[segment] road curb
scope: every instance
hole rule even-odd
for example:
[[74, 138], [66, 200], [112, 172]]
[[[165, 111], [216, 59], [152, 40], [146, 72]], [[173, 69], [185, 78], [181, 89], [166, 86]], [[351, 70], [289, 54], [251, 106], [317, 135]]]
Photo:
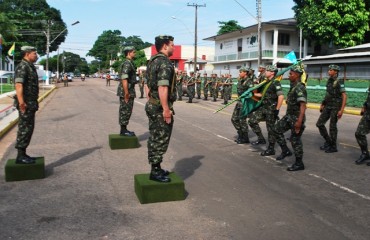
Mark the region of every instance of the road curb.
[[[18, 117], [8, 123], [4, 128], [0, 130], [0, 138], [1, 138], [11, 129], [18, 123]], [[54, 86], [51, 89], [38, 98], [38, 102], [40, 103], [41, 102], [51, 93], [58, 87]]]

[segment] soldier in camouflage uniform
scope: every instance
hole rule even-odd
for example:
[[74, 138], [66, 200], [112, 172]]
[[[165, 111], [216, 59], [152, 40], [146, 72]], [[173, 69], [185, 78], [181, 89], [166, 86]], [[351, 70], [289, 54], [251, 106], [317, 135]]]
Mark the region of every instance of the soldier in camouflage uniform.
[[155, 45], [158, 53], [149, 60], [147, 68], [147, 77], [150, 99], [146, 104], [145, 108], [149, 121], [149, 126], [150, 136], [148, 140], [148, 158], [151, 168], [150, 179], [159, 182], [170, 182], [171, 180], [168, 176], [169, 172], [162, 169], [160, 165], [167, 150], [169, 144], [174, 122], [174, 117], [173, 103], [176, 99], [175, 86], [175, 76], [174, 67], [169, 58], [173, 53], [174, 49], [173, 36], [159, 36], [155, 38]]
[[217, 74], [212, 74], [211, 80], [212, 82], [212, 90], [213, 102], [216, 102], [217, 100], [219, 91], [218, 90], [218, 86], [219, 82], [218, 81]]
[[[240, 144], [249, 143], [248, 130], [248, 125], [246, 119], [246, 117], [241, 118], [242, 103], [241, 100], [238, 100], [235, 106], [231, 119], [231, 121], [233, 125], [237, 131], [238, 135], [237, 139], [234, 141], [238, 144]], [[239, 71], [239, 77], [237, 85], [237, 93], [239, 97], [246, 91], [250, 88], [253, 87], [253, 82], [247, 77], [249, 69], [242, 67]]]
[[225, 106], [227, 103], [228, 105], [228, 101], [230, 98], [231, 91], [232, 85], [232, 81], [231, 76], [230, 74], [226, 74], [226, 78], [223, 84], [223, 86], [224, 96], [223, 97]]
[[259, 108], [253, 113], [248, 122], [254, 133], [258, 136], [258, 141], [251, 143], [254, 145], [262, 144], [266, 143], [260, 128], [258, 124], [261, 121], [266, 121], [266, 125], [268, 133], [268, 137], [269, 145], [265, 151], [261, 153], [261, 156], [269, 156], [275, 154], [274, 145], [275, 147], [275, 140], [273, 134], [273, 128], [278, 118], [279, 111], [284, 99], [284, 97], [280, 81], [275, 80], [275, 76], [278, 70], [275, 66], [271, 65], [266, 67], [266, 80], [269, 80], [263, 87], [262, 93], [254, 93], [254, 96], [258, 97], [262, 97], [262, 103], [260, 108]]
[[[338, 74], [340, 70], [340, 67], [336, 65], [330, 65], [328, 73], [329, 77], [326, 87], [326, 95], [320, 107], [320, 111], [321, 113], [317, 122], [316, 125], [318, 128], [321, 136], [325, 139], [325, 143], [319, 148], [327, 153], [337, 152], [337, 121], [342, 117], [346, 103], [347, 98], [343, 79], [338, 79]], [[329, 128], [330, 136], [327, 130], [325, 124], [330, 118], [330, 123]]]
[[196, 87], [197, 99], [200, 99], [201, 97], [201, 82], [200, 73], [197, 73], [196, 80]]
[[[369, 154], [367, 140], [366, 136], [370, 131], [370, 86], [368, 89], [368, 95], [366, 101], [363, 105], [361, 112], [362, 117], [359, 123], [356, 131], [355, 134], [356, 139], [359, 145], [361, 150], [361, 154], [359, 158], [354, 162], [357, 164], [361, 164], [365, 161], [370, 159], [370, 155]], [[370, 163], [367, 163], [368, 166], [370, 166]]]
[[208, 98], [209, 86], [207, 86], [211, 83], [210, 82], [207, 76], [207, 73], [204, 73], [203, 76], [203, 87], [204, 99], [202, 100], [208, 100]]
[[136, 78], [136, 68], [133, 62], [136, 52], [133, 46], [129, 46], [124, 48], [124, 53], [126, 57], [124, 61], [121, 66], [120, 73], [120, 77], [121, 81], [119, 83], [117, 90], [117, 95], [120, 101], [119, 114], [119, 123], [121, 128], [120, 135], [125, 136], [135, 136], [135, 133], [127, 129], [127, 125], [129, 124], [129, 120], [133, 111], [134, 99], [136, 96], [135, 90]]
[[220, 98], [223, 99], [224, 99], [224, 93], [225, 91], [224, 84], [226, 80], [225, 74], [224, 76], [223, 73], [220, 77], [218, 87], [220, 95]]
[[19, 112], [19, 117], [17, 137], [15, 147], [18, 151], [16, 159], [16, 164], [34, 164], [36, 159], [27, 155], [26, 150], [31, 140], [35, 124], [35, 115], [38, 108], [38, 93], [39, 95], [38, 77], [36, 69], [34, 65], [38, 58], [36, 50], [34, 47], [24, 46], [21, 49], [22, 61], [17, 66], [15, 70], [15, 84], [16, 94], [14, 104]]
[[144, 98], [144, 92], [145, 78], [144, 80], [145, 76], [145, 70], [142, 70], [139, 77], [139, 83], [140, 97], [138, 98]]
[[265, 79], [266, 67], [262, 65], [260, 65], [258, 69], [259, 74], [257, 78], [255, 78], [255, 84], [259, 84], [260, 83]]
[[195, 92], [195, 80], [194, 73], [192, 70], [190, 73], [190, 76], [186, 83], [187, 85], [187, 94], [189, 98], [190, 99], [186, 102], [188, 103], [192, 103], [192, 99], [194, 98]]
[[176, 75], [176, 87], [177, 99], [178, 101], [182, 101], [182, 97], [183, 93], [182, 88], [182, 74], [181, 70], [179, 70]]
[[303, 71], [300, 66], [294, 66], [290, 71], [289, 75], [290, 85], [290, 89], [288, 93], [286, 102], [287, 106], [286, 115], [276, 123], [273, 129], [274, 136], [276, 140], [282, 149], [282, 153], [275, 160], [281, 160], [288, 156], [291, 156], [292, 154], [286, 144], [284, 136], [284, 132], [291, 130], [291, 136], [290, 140], [293, 148], [296, 159], [295, 163], [291, 166], [286, 169], [289, 171], [293, 171], [304, 170], [304, 165], [302, 160], [303, 156], [303, 147], [301, 139], [302, 134], [304, 130], [306, 104], [307, 100], [307, 94], [305, 86], [300, 80], [302, 75]]

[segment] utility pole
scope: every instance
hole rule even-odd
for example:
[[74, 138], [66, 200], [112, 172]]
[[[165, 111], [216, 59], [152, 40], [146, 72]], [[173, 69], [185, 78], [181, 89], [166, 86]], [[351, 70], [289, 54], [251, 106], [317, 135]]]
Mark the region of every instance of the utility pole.
[[195, 7], [195, 22], [194, 45], [194, 73], [196, 76], [197, 68], [197, 37], [197, 13], [198, 7], [206, 7], [206, 4], [202, 5], [194, 4], [195, 3], [191, 4], [188, 3], [187, 6], [194, 7]]
[[258, 68], [261, 65], [262, 61], [262, 50], [261, 27], [262, 12], [261, 7], [261, 0], [257, 0], [257, 12], [258, 30]]

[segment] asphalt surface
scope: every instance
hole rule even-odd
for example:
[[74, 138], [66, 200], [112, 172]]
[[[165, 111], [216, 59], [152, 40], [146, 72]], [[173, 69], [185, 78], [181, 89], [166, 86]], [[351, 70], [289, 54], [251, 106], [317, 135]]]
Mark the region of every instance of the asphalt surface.
[[[216, 102], [196, 100], [190, 105], [184, 101], [175, 103], [175, 126], [169, 149], [164, 159], [162, 166], [175, 172], [184, 179], [187, 195], [184, 201], [149, 204], [140, 204], [134, 192], [133, 174], [149, 172], [150, 167], [147, 161], [148, 122], [144, 109], [145, 99], [136, 99], [129, 129], [136, 132], [142, 146], [138, 149], [110, 150], [108, 143], [108, 134], [119, 132], [118, 119], [118, 100], [116, 96], [116, 81], [109, 87], [105, 87], [105, 81], [100, 79], [88, 79], [84, 82], [76, 80], [67, 87], [60, 86], [41, 103], [41, 108], [36, 117], [36, 128], [28, 151], [31, 156], [45, 156], [47, 178], [40, 180], [13, 182], [5, 182], [3, 174], [6, 161], [16, 156], [14, 145], [16, 126], [0, 140], [0, 148], [2, 152], [0, 187], [0, 239], [209, 239], [370, 239], [370, 166], [353, 164], [360, 152], [353, 134], [361, 117], [347, 114], [340, 120], [338, 137], [339, 153], [327, 154], [319, 150], [322, 140], [315, 125], [319, 112], [312, 109], [307, 109], [307, 126], [303, 138], [305, 171], [291, 173], [285, 170], [294, 161], [294, 157], [289, 157], [280, 162], [275, 161], [273, 157], [263, 157], [259, 155], [265, 146], [255, 148], [249, 145], [238, 145], [233, 142], [236, 134], [230, 121], [233, 105], [216, 114], [212, 113], [222, 105], [220, 99]], [[256, 140], [255, 135], [250, 133], [251, 140]], [[280, 155], [280, 150], [276, 145], [276, 152]], [[260, 127], [265, 131], [263, 122]]]

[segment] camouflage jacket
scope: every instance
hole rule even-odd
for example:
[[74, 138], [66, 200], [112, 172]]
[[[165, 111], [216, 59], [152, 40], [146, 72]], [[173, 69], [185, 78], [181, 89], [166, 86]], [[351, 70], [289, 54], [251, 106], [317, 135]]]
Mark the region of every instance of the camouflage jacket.
[[340, 108], [342, 104], [342, 93], [345, 92], [345, 88], [343, 79], [333, 78], [329, 78], [327, 82], [326, 89], [326, 95], [323, 102], [324, 105], [329, 108]]
[[148, 63], [147, 68], [147, 83], [150, 90], [150, 97], [154, 99], [159, 101], [159, 97], [158, 88], [160, 86], [169, 86], [168, 93], [168, 101], [171, 103], [176, 100], [176, 92], [174, 88], [175, 84], [175, 74], [174, 67], [172, 63], [168, 57], [161, 53], [159, 53], [153, 56], [152, 56]]
[[[22, 83], [23, 85], [23, 97], [25, 102], [30, 109], [37, 110], [38, 108], [38, 96], [39, 92], [38, 77], [37, 72], [35, 66], [31, 63], [25, 60], [22, 60], [18, 65], [15, 70], [15, 83]], [[16, 97], [15, 100], [14, 104], [17, 108], [18, 106], [18, 101]]]
[[127, 79], [128, 81], [128, 90], [131, 96], [131, 97], [135, 97], [135, 86], [137, 79], [136, 72], [136, 68], [131, 60], [127, 59], [122, 63], [120, 71], [120, 79], [119, 84], [117, 90], [117, 96], [122, 97], [124, 97], [124, 92], [122, 82], [123, 79]]
[[244, 78], [246, 79], [238, 79], [238, 82], [236, 88], [237, 88], [237, 92], [238, 96], [239, 96], [249, 89], [249, 88], [253, 87], [253, 83], [252, 79], [248, 78]]
[[290, 89], [287, 95], [287, 101], [286, 99], [287, 107], [287, 112], [286, 110], [287, 115], [293, 115], [297, 117], [299, 116], [300, 110], [300, 102], [307, 102], [307, 94], [305, 85], [301, 82], [297, 82], [296, 84], [290, 86]]
[[281, 86], [280, 81], [278, 81], [274, 79], [272, 79], [271, 82], [266, 83], [265, 88], [267, 88], [268, 89], [263, 89], [262, 94], [264, 91], [262, 103], [262, 107], [269, 110], [275, 110], [276, 108], [277, 103], [278, 99], [278, 96], [283, 95], [282, 87]]

